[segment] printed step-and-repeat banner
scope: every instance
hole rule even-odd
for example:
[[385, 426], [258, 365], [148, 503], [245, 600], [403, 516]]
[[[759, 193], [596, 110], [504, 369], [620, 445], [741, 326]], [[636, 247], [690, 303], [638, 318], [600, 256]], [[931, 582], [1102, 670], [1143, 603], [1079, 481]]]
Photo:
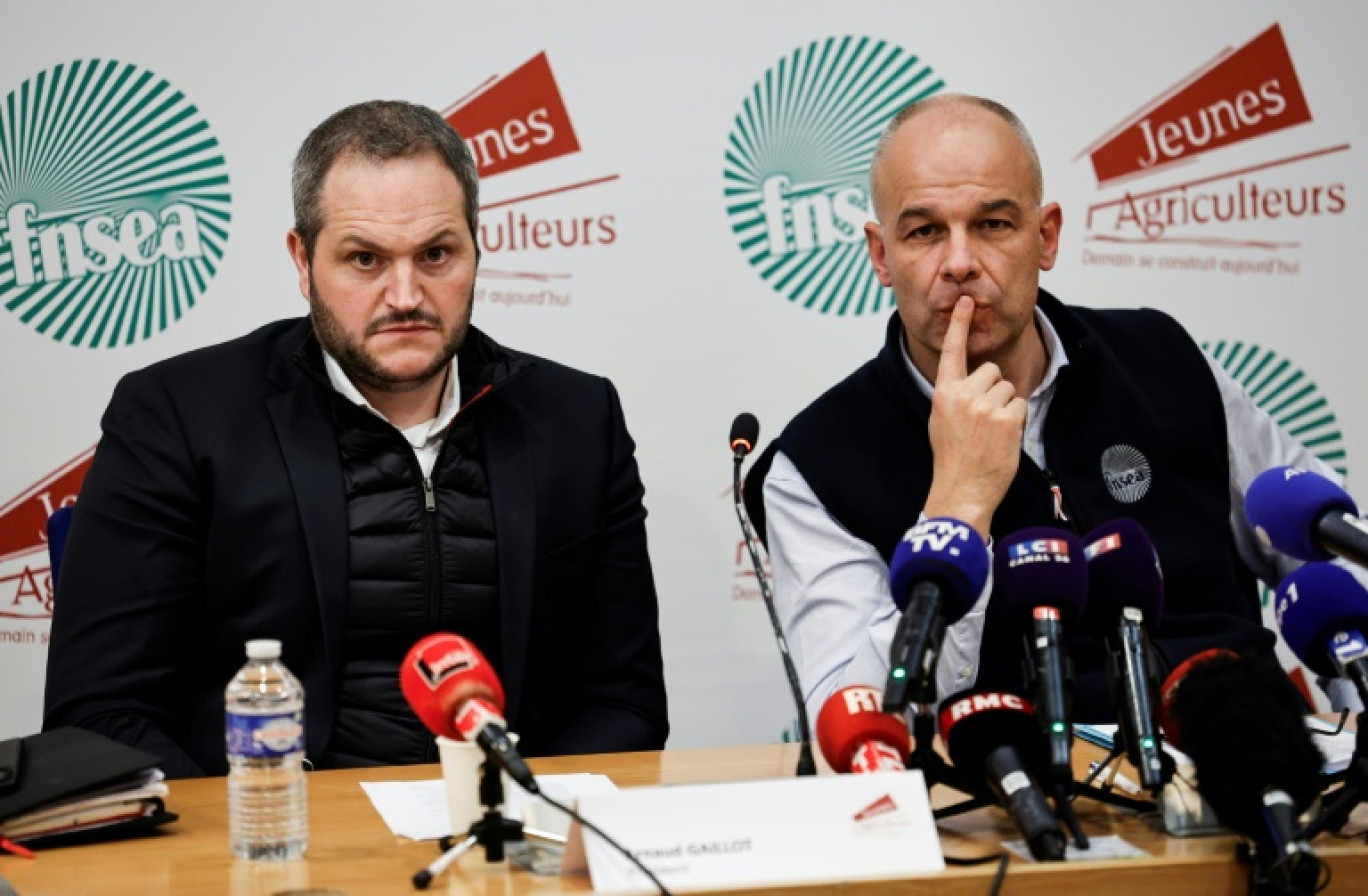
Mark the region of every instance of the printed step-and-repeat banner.
[[879, 128], [903, 104], [944, 90], [986, 95], [1012, 106], [1032, 130], [1044, 165], [1047, 196], [1064, 206], [1063, 250], [1045, 285], [1068, 302], [1101, 307], [1154, 306], [1173, 314], [1287, 428], [1356, 485], [1368, 451], [1359, 293], [1368, 83], [1356, 37], [1368, 30], [1368, 7], [1347, 3], [1208, 2], [1196, 18], [1188, 3], [1161, 1], [1136, 10], [1085, 2], [958, 4], [703, 3], [457, 4], [433, 2], [198, 5], [150, 0], [134, 4], [17, 1], [5, 9], [0, 45], [0, 405], [4, 423], [0, 505], [0, 738], [38, 728], [53, 597], [43, 522], [55, 507], [76, 502], [114, 383], [125, 372], [305, 311], [287, 254], [290, 160], [308, 130], [337, 108], [368, 98], [403, 98], [439, 109], [470, 143], [482, 173], [481, 267], [473, 319], [500, 342], [612, 377], [621, 392], [647, 490], [675, 747], [760, 742], [791, 737], [794, 710], [731, 505], [727, 428], [738, 411], [757, 413], [767, 441], [804, 405], [876, 352], [892, 302], [864, 258], [868, 162]]

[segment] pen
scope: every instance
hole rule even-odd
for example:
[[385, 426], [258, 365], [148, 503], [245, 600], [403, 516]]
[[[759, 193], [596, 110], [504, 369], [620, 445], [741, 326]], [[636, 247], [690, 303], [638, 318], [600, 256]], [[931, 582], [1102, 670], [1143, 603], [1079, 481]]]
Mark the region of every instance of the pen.
[[[1132, 795], [1140, 795], [1141, 789], [1133, 780], [1115, 770], [1107, 779], [1108, 784], [1114, 784], [1120, 789]], [[1103, 763], [1095, 761], [1090, 763], [1089, 770], [1090, 774], [1094, 773]]]
[[428, 866], [413, 875], [412, 882], [414, 887], [421, 890], [427, 888], [433, 879], [439, 876], [457, 859], [475, 844], [477, 837], [472, 835], [452, 846]]

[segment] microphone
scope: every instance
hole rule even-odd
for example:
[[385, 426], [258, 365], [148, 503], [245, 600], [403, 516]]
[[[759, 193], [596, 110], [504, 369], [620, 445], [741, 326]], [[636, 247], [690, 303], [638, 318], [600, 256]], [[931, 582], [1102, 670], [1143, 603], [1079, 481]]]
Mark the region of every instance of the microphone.
[[1162, 747], [1156, 717], [1158, 673], [1147, 635], [1147, 623], [1157, 626], [1163, 610], [1163, 580], [1157, 552], [1143, 528], [1131, 519], [1121, 518], [1101, 525], [1084, 537], [1084, 553], [1088, 560], [1089, 594], [1083, 617], [1084, 630], [1106, 637], [1109, 649], [1108, 675], [1119, 718], [1118, 734], [1129, 762], [1138, 770], [1142, 785], [1156, 795], [1173, 775], [1174, 762]]
[[1177, 667], [1162, 686], [1162, 714], [1169, 739], [1193, 760], [1200, 793], [1224, 825], [1253, 841], [1256, 865], [1252, 870], [1255, 882], [1274, 887], [1267, 892], [1313, 893], [1321, 865], [1297, 830], [1296, 817], [1319, 796], [1322, 758], [1305, 727], [1300, 697], [1282, 669], [1270, 658], [1241, 657], [1227, 650], [1213, 649], [1196, 655]]
[[1027, 842], [1032, 856], [1038, 860], [1061, 860], [1065, 854], [1065, 841], [1057, 818], [1031, 772], [1042, 765], [1044, 749], [1031, 704], [1020, 696], [1008, 693], [965, 691], [946, 699], [940, 710], [940, 731], [953, 765], [962, 771], [977, 775], [982, 772], [988, 791], [1007, 811]]
[[902, 714], [913, 700], [928, 706], [935, 701], [935, 667], [946, 628], [970, 611], [988, 579], [988, 550], [975, 528], [952, 518], [935, 518], [922, 521], [906, 532], [894, 551], [889, 568], [891, 596], [902, 614], [890, 646], [890, 669], [883, 697], [883, 712]]
[[777, 613], [772, 595], [755, 540], [754, 534], [743, 505], [741, 467], [744, 459], [754, 448], [759, 438], [759, 422], [752, 413], [740, 413], [733, 422], [729, 442], [733, 455], [733, 503], [746, 547], [751, 559], [757, 581], [773, 630], [795, 705], [800, 733], [800, 754], [796, 770], [798, 776], [816, 775], [816, 767], [812, 752], [809, 722], [799, 680]]
[[1248, 523], [1262, 542], [1280, 552], [1302, 560], [1328, 560], [1338, 555], [1361, 566], [1368, 566], [1368, 523], [1361, 519], [1353, 499], [1335, 483], [1321, 475], [1291, 467], [1276, 467], [1262, 473], [1250, 484], [1245, 497], [1245, 512]]
[[759, 421], [752, 413], [744, 412], [736, 417], [733, 422], [729, 439], [729, 444], [733, 451], [735, 457], [738, 461], [752, 452], [758, 443], [759, 431]]
[[906, 724], [901, 717], [880, 711], [881, 693], [875, 688], [857, 685], [843, 688], [830, 695], [819, 711], [816, 728], [819, 747], [829, 766], [838, 773], [867, 773], [883, 771], [904, 771], [910, 751], [910, 738]]
[[540, 789], [531, 771], [508, 736], [506, 723], [502, 716], [505, 698], [501, 683], [485, 658], [469, 640], [453, 634], [437, 633], [423, 638], [408, 651], [400, 670], [401, 689], [410, 706], [431, 732], [455, 740], [475, 741], [515, 781], [531, 794], [538, 794]]
[[1347, 569], [1330, 563], [1314, 562], [1300, 567], [1287, 576], [1277, 589], [1274, 605], [1275, 616], [1284, 639], [1297, 657], [1317, 674], [1329, 677], [1346, 677], [1353, 681], [1364, 705], [1368, 707], [1368, 642], [1364, 639], [1368, 630], [1368, 591]]
[[1070, 708], [1072, 673], [1063, 645], [1065, 631], [1077, 625], [1087, 599], [1088, 569], [1080, 539], [1066, 531], [1044, 526], [1019, 531], [1000, 543], [994, 558], [995, 591], [1001, 608], [1020, 629], [1030, 631], [1026, 649], [1027, 678], [1035, 698], [1035, 711], [1046, 740], [1049, 768], [1057, 781], [1072, 781]]

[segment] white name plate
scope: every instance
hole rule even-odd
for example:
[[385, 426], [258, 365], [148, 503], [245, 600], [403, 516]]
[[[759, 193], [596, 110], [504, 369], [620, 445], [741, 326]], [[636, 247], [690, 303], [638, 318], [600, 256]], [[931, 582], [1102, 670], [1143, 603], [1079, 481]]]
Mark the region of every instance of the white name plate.
[[[630, 851], [671, 890], [687, 890], [894, 878], [944, 870], [944, 862], [922, 772], [910, 771], [626, 790], [584, 795], [579, 799], [578, 812]], [[576, 824], [571, 830], [562, 872], [582, 872], [586, 863], [597, 893], [656, 892], [643, 873], [594, 833]]]

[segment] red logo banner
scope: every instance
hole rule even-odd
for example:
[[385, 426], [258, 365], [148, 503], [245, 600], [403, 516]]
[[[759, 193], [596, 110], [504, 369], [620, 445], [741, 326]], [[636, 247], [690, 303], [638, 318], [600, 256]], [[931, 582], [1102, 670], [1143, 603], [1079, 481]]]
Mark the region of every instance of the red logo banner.
[[1245, 45], [1224, 55], [1142, 111], [1089, 152], [1099, 185], [1130, 175], [1153, 172], [1213, 150], [1311, 121], [1311, 115], [1279, 24], [1275, 24]]

